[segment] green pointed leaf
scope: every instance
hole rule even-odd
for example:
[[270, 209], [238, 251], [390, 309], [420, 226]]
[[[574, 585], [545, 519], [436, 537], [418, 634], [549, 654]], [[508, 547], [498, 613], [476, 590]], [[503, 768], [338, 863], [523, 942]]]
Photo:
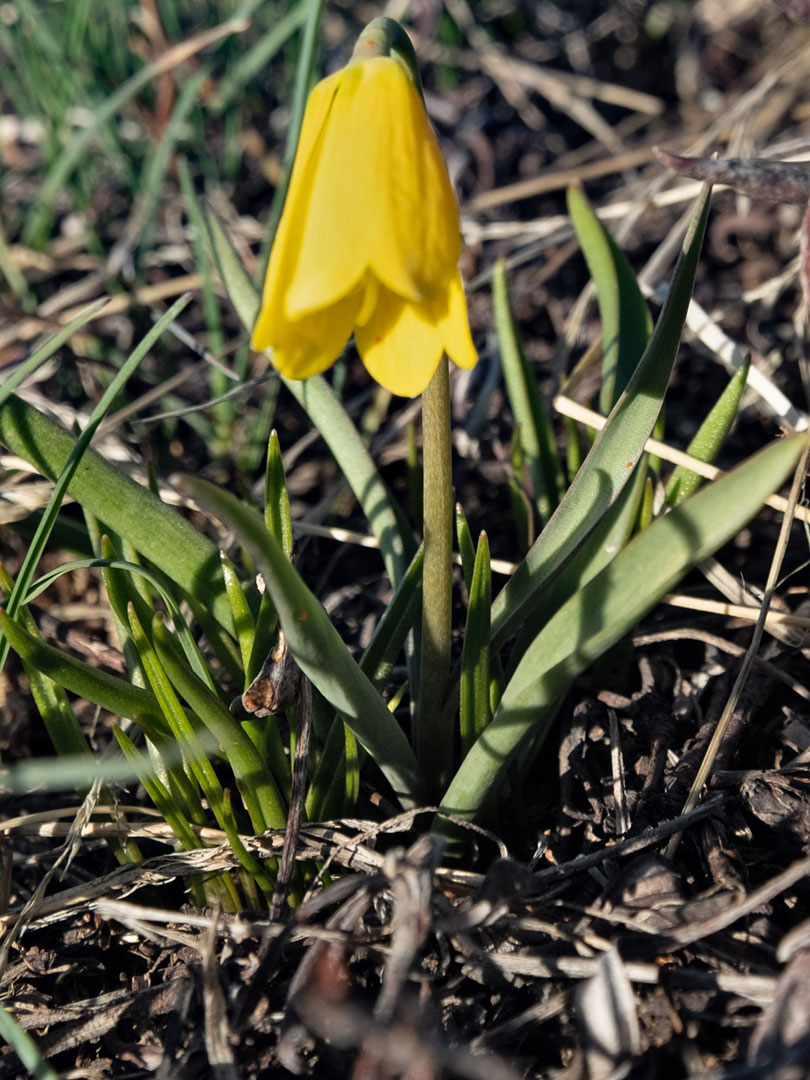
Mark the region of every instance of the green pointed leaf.
[[493, 272], [493, 312], [506, 386], [522, 452], [531, 478], [537, 509], [541, 523], [545, 524], [558, 504], [563, 492], [563, 479], [554, 436], [534, 375], [526, 359], [519, 333], [510, 305], [504, 260], [497, 260]]
[[490, 554], [487, 533], [481, 532], [474, 564], [462, 652], [460, 684], [460, 722], [462, 753], [464, 757], [490, 722], [489, 700], [490, 684], [489, 642], [490, 636], [491, 585]]
[[[205, 730], [199, 721], [188, 716], [175, 693], [137, 616], [134, 606], [130, 605], [127, 613], [130, 631], [149, 684], [159, 704], [176, 743], [181, 749], [184, 759], [218, 821], [222, 824], [221, 819], [222, 787], [207, 755], [205, 743], [211, 748], [212, 740], [200, 738]], [[168, 772], [189, 816], [194, 818], [199, 800], [196, 787], [183, 768], [167, 766]]]
[[596, 289], [603, 329], [603, 359], [600, 410], [604, 415], [610, 411], [627, 385], [646, 347], [652, 327], [648, 308], [628, 261], [594, 213], [582, 189], [572, 185], [567, 192], [568, 211]]
[[394, 596], [384, 612], [360, 661], [360, 668], [379, 690], [384, 685], [408, 635], [416, 623], [419, 612], [419, 600], [422, 582], [423, 549], [420, 545]]
[[193, 850], [201, 846], [191, 825], [177, 801], [149, 767], [146, 758], [140, 754], [134, 744], [118, 725], [113, 725], [113, 733], [123, 754], [154, 804], [186, 850]]
[[475, 550], [470, 529], [462, 506], [457, 503], [455, 508], [456, 528], [459, 552], [461, 558], [463, 578], [468, 591], [471, 587], [475, 560]]
[[630, 477], [658, 416], [677, 349], [688, 306], [707, 217], [709, 192], [707, 187], [697, 203], [667, 299], [643, 358], [559, 506], [525, 559], [493, 605], [492, 629], [495, 646], [500, 645], [511, 636], [539, 601], [543, 584], [571, 555], [612, 504]]
[[293, 547], [293, 533], [290, 512], [290, 506], [280, 447], [277, 432], [272, 430], [269, 437], [266, 470], [265, 495], [265, 522], [267, 527], [290, 558]]
[[602, 570], [624, 547], [632, 535], [645, 487], [647, 454], [644, 454], [636, 469], [631, 482], [627, 484], [611, 508], [571, 559], [547, 585], [537, 606], [531, 613], [522, 627], [510, 658], [510, 673], [542, 629], [563, 604]]
[[[691, 456], [708, 463], [713, 462], [734, 420], [747, 380], [750, 364], [750, 354], [742, 366], [735, 372], [686, 450]], [[684, 466], [678, 466], [673, 472], [665, 488], [667, 501], [672, 506], [676, 505], [700, 486], [705, 478]]]
[[272, 776], [249, 737], [229, 711], [177, 654], [170, 634], [160, 616], [156, 616], [152, 624], [154, 646], [161, 666], [176, 691], [185, 699], [199, 722], [205, 726], [220, 746], [232, 769], [255, 830], [258, 834], [268, 828], [283, 828], [286, 822], [286, 807]]
[[312, 683], [345, 719], [363, 746], [386, 776], [404, 807], [419, 803], [422, 793], [422, 783], [417, 764], [407, 739], [372, 684], [353, 659], [320, 604], [301, 579], [272, 535], [268, 533], [261, 519], [232, 495], [197, 477], [184, 477], [182, 485], [200, 502], [232, 528], [260, 567], [295, 660]]
[[[796, 464], [804, 442], [804, 435], [773, 443], [724, 476], [705, 487], [636, 536], [607, 567], [561, 607], [528, 649], [506, 688], [494, 718], [465, 759], [442, 800], [443, 810], [473, 818], [493, 794], [506, 766], [525, 737], [537, 736], [549, 721], [550, 709], [574, 679], [643, 617], [692, 565], [716, 551], [748, 521], [774, 489], [779, 487]], [[447, 821], [437, 822], [438, 831], [447, 831]]]
[[[252, 647], [255, 638], [256, 626], [240, 580], [233, 565], [224, 552], [221, 552], [221, 561], [226, 588], [231, 606], [236, 634], [243, 665], [246, 673], [249, 667]], [[249, 684], [245, 681], [245, 688]]]
[[0, 608], [0, 628], [16, 653], [25, 661], [30, 663], [60, 686], [98, 705], [115, 715], [131, 718], [142, 716], [168, 736], [169, 732], [157, 701], [149, 691], [141, 689], [124, 680], [86, 664], [31, 636], [4, 611]]

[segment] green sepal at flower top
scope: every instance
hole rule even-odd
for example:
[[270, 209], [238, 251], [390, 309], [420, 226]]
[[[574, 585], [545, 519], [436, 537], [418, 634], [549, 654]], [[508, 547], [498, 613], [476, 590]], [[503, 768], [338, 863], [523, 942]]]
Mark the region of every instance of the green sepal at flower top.
[[410, 38], [401, 25], [394, 19], [383, 16], [375, 19], [366, 25], [356, 41], [352, 54], [352, 61], [360, 62], [377, 57], [392, 57], [400, 62], [409, 78], [423, 98], [423, 90], [417, 57]]

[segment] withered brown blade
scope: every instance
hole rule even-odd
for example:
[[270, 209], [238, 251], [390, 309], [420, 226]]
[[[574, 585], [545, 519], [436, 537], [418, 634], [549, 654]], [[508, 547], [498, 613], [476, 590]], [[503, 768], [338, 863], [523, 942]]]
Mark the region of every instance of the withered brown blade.
[[289, 650], [283, 630], [279, 629], [277, 642], [268, 655], [259, 673], [242, 695], [242, 703], [245, 710], [259, 718], [277, 713], [295, 704], [299, 697], [302, 673]]

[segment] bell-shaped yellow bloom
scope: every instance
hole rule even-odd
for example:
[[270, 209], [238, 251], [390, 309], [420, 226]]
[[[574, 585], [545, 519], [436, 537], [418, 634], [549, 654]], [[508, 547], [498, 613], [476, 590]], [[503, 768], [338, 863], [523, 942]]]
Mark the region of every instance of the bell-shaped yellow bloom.
[[367, 368], [376, 381], [398, 395], [413, 396], [424, 390], [445, 351], [458, 366], [473, 367], [477, 358], [470, 334], [458, 261], [461, 243], [458, 210], [443, 157], [427, 117], [419, 90], [395, 54], [353, 59], [345, 68], [317, 84], [308, 100], [287, 199], [270, 257], [259, 317], [251, 339], [255, 349], [272, 348], [274, 362], [283, 375], [301, 380], [327, 369], [339, 355], [352, 333]]

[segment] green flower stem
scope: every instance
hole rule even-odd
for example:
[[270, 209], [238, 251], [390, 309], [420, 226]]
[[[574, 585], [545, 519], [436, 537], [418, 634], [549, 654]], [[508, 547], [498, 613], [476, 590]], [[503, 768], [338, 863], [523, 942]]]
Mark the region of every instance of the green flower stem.
[[423, 395], [424, 551], [421, 657], [415, 734], [417, 758], [431, 794], [436, 795], [444, 789], [451, 770], [454, 733], [452, 719], [443, 708], [448, 690], [451, 655], [453, 490], [452, 481], [448, 360], [444, 356]]

